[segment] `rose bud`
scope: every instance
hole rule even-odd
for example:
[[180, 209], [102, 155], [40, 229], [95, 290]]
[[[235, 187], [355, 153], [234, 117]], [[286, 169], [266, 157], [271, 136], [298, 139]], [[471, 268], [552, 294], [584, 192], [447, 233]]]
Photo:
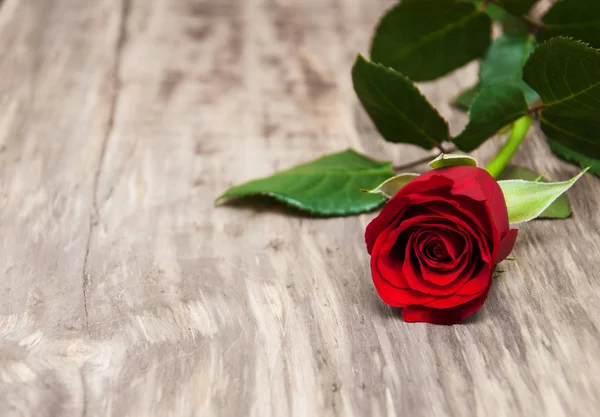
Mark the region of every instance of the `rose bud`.
[[517, 229], [510, 229], [505, 200], [501, 189], [495, 179], [483, 169], [470, 166], [455, 166], [433, 170], [419, 176], [400, 189], [386, 204], [379, 215], [367, 226], [365, 237], [368, 252], [371, 256], [372, 277], [377, 291], [382, 300], [390, 306], [403, 308], [402, 317], [406, 322], [424, 322], [450, 325], [459, 323], [479, 309], [487, 298], [495, 266], [510, 254], [517, 236]]

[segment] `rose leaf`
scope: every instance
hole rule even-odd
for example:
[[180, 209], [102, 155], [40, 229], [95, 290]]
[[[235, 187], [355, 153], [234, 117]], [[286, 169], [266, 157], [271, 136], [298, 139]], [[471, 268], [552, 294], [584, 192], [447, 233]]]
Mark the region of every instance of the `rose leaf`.
[[454, 104], [463, 110], [468, 110], [474, 100], [481, 90], [481, 86], [478, 84], [470, 88], [464, 90], [454, 99]]
[[499, 6], [503, 8], [508, 12], [514, 15], [522, 15], [527, 13], [531, 8], [538, 0], [496, 0], [496, 2]]
[[[570, 217], [572, 214], [569, 201], [565, 193], [559, 197], [543, 212], [536, 218], [543, 219], [562, 219]], [[548, 181], [533, 171], [527, 168], [512, 165], [508, 165], [504, 170], [497, 178], [499, 180], [507, 180], [518, 179], [537, 182], [538, 180], [540, 181], [547, 182]]]
[[600, 158], [600, 50], [592, 48], [581, 42], [561, 37], [556, 37], [542, 44], [532, 53], [524, 68], [524, 79], [540, 96], [542, 100], [540, 123], [543, 131], [550, 138], [553, 149], [568, 159], [579, 159], [578, 155], [596, 160]]
[[409, 143], [428, 149], [434, 148], [449, 137], [448, 124], [425, 98], [414, 84], [407, 78], [394, 70], [369, 61], [359, 55], [352, 71], [352, 77], [355, 90], [364, 108], [385, 140], [396, 143]]
[[372, 42], [371, 53], [372, 60], [393, 68], [415, 81], [425, 81], [434, 79], [446, 74], [485, 54], [491, 38], [491, 20], [484, 10], [472, 3], [456, 0], [404, 0], [384, 15], [377, 28]]
[[532, 103], [539, 98], [538, 94], [522, 80], [523, 67], [527, 59], [534, 50], [536, 45], [535, 38], [526, 32], [526, 34], [502, 35], [494, 40], [480, 66], [479, 76], [481, 88], [499, 84], [509, 84], [517, 86], [524, 92], [528, 103]]
[[419, 174], [409, 173], [404, 173], [395, 176], [386, 180], [373, 189], [369, 190], [363, 189], [360, 190], [367, 193], [376, 194], [380, 194], [386, 197], [386, 198], [390, 198], [398, 192], [403, 186], [407, 184], [411, 181], [419, 176]]
[[509, 35], [505, 33], [494, 40], [491, 45], [484, 59], [480, 62], [479, 79], [478, 84], [471, 88], [463, 91], [459, 95], [455, 100], [455, 105], [465, 110], [468, 110], [475, 98], [483, 88], [499, 84], [508, 84], [517, 86], [524, 92], [527, 102], [532, 103], [539, 98], [538, 94], [522, 80], [522, 75], [523, 67], [528, 57], [535, 48], [535, 38], [528, 33], [517, 33]]
[[341, 216], [361, 213], [370, 211], [379, 207], [386, 200], [380, 195], [360, 193], [359, 189], [364, 188], [368, 189], [376, 186], [386, 179], [394, 175], [391, 163], [378, 161], [351, 150], [341, 152], [325, 156], [311, 162], [296, 166], [287, 170], [276, 173], [271, 176], [251, 181], [231, 188], [217, 198], [217, 202], [231, 198], [242, 198], [250, 196], [266, 196], [295, 208], [315, 215], [328, 216]]
[[517, 86], [505, 84], [507, 85], [496, 85], [483, 89], [477, 96], [473, 102], [469, 110], [469, 122], [465, 129], [459, 135], [452, 139], [458, 148], [465, 152], [469, 152], [475, 149], [490, 137], [496, 134], [499, 130], [523, 116], [528, 111], [528, 105], [521, 89]]
[[590, 172], [600, 176], [600, 159], [588, 157], [581, 153], [575, 151], [563, 145], [557, 141], [550, 140], [550, 146], [553, 151], [565, 159], [574, 163], [578, 164], [581, 168], [588, 167]]
[[529, 23], [521, 16], [517, 16], [509, 14], [505, 14], [501, 20], [502, 30], [504, 35], [512, 36], [519, 35], [528, 35], [531, 31], [531, 27]]
[[580, 173], [568, 181], [552, 183], [520, 180], [506, 180], [498, 181], [504, 195], [508, 211], [509, 223], [515, 224], [532, 220], [540, 216], [557, 199], [573, 185], [587, 170], [587, 168]]
[[480, 64], [479, 77], [479, 81], [477, 85], [469, 89], [463, 91], [455, 100], [455, 104], [462, 109], [468, 110], [477, 95], [483, 88], [501, 84], [509, 84], [519, 87], [524, 93], [528, 103], [532, 103], [540, 98], [538, 94], [522, 80], [523, 67], [528, 57], [535, 48], [535, 38], [528, 33], [517, 33], [510, 35], [505, 33], [494, 40], [491, 45], [485, 57]]
[[545, 15], [542, 19], [544, 28], [538, 32], [537, 37], [538, 41], [544, 41], [559, 36], [567, 36], [587, 42], [596, 47], [600, 47], [600, 2], [597, 0], [560, 0], [555, 3]]
[[472, 166], [477, 167], [478, 163], [476, 159], [467, 155], [459, 154], [441, 154], [428, 164], [433, 169], [455, 166]]
[[[505, 18], [506, 13], [503, 8], [499, 6], [494, 4], [488, 3], [485, 7], [485, 12], [489, 15], [492, 20], [499, 20], [503, 19], [504, 16]], [[470, 0], [470, 1], [478, 6], [482, 6], [484, 4], [484, 0]]]

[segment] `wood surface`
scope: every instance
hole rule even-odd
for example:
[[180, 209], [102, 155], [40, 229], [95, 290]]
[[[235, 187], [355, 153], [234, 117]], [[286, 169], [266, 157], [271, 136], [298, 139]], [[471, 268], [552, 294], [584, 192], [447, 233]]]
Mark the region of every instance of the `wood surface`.
[[[449, 327], [403, 323], [398, 312], [381, 303], [372, 285], [362, 231], [374, 214], [324, 220], [294, 215], [263, 201], [214, 207], [213, 200], [224, 188], [348, 147], [400, 165], [428, 155], [415, 147], [387, 145], [378, 135], [354, 96], [348, 72], [358, 51], [365, 52], [377, 18], [394, 0], [3, 0], [0, 9], [0, 416], [161, 416], [597, 416], [600, 405], [600, 273], [598, 268], [600, 180], [587, 174], [569, 194], [575, 216], [567, 221], [537, 221], [523, 226], [513, 256], [518, 260], [501, 264], [505, 273], [495, 282], [485, 307], [464, 325]], [[451, 107], [450, 100], [463, 88], [474, 84], [477, 69], [474, 63], [437, 82], [420, 85], [423, 91], [448, 119], [454, 134], [464, 126], [467, 116]], [[579, 169], [553, 157], [539, 131], [533, 132], [514, 160], [556, 180], [572, 177]], [[497, 137], [474, 154], [487, 161], [503, 142]]]

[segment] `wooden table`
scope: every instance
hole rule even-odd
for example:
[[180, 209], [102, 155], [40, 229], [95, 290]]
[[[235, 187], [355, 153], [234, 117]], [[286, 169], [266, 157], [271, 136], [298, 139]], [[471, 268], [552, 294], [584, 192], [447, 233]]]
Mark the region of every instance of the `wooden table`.
[[[428, 155], [415, 147], [384, 144], [356, 100], [348, 72], [357, 52], [366, 50], [375, 21], [394, 0], [3, 0], [0, 7], [0, 416], [9, 416], [473, 416], [597, 416], [600, 405], [600, 273], [598, 268], [600, 180], [587, 174], [569, 194], [576, 215], [568, 221], [540, 221], [525, 225], [513, 253], [517, 262], [505, 262], [484, 308], [464, 325], [449, 327], [403, 323], [398, 313], [381, 303], [372, 285], [362, 234], [373, 214], [347, 218], [315, 219], [294, 215], [264, 202], [213, 207], [213, 199], [227, 187], [347, 147], [400, 164]], [[467, 116], [451, 107], [450, 101], [461, 89], [474, 83], [477, 67], [471, 64], [438, 82], [421, 85], [424, 92], [449, 120], [454, 134], [465, 125]], [[573, 176], [579, 169], [553, 157], [540, 133], [533, 133], [514, 160], [558, 180]], [[487, 160], [502, 143], [498, 137], [474, 154]]]

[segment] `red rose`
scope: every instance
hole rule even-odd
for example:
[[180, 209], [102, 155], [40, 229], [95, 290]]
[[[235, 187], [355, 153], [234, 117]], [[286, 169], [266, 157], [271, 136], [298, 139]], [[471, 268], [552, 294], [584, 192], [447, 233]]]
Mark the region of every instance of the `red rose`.
[[516, 240], [518, 230], [509, 228], [507, 209], [504, 197], [499, 185], [484, 169], [468, 166], [455, 166], [430, 171], [416, 178], [399, 190], [387, 203], [379, 215], [367, 226], [365, 237], [368, 251], [371, 255], [371, 267], [374, 284], [381, 299], [390, 306], [403, 307], [402, 316], [406, 322], [424, 322], [449, 325], [458, 323], [478, 310], [487, 298], [495, 265], [508, 256]]

